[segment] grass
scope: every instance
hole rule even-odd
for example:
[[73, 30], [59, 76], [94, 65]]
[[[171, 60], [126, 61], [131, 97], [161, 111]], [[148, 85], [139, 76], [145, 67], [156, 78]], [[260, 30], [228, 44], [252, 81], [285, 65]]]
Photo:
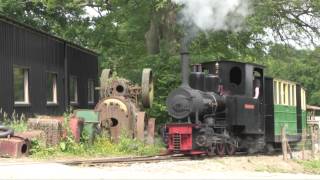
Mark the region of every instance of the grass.
[[259, 166], [255, 168], [255, 171], [259, 172], [263, 172], [276, 173], [284, 173], [288, 172], [288, 170], [282, 169], [280, 168], [267, 165], [265, 166]]
[[5, 125], [6, 125], [14, 130], [15, 133], [27, 131], [27, 123], [26, 121], [22, 121], [18, 120], [20, 121], [13, 121], [10, 123], [5, 123]]
[[14, 130], [14, 132], [23, 132], [27, 130], [27, 122], [26, 118], [24, 114], [18, 115], [15, 111], [10, 115], [3, 111], [3, 109], [0, 109], [0, 124], [2, 124]]
[[319, 159], [317, 160], [313, 160], [301, 161], [297, 161], [299, 164], [303, 166], [304, 170], [304, 171], [315, 174], [320, 174], [320, 161]]

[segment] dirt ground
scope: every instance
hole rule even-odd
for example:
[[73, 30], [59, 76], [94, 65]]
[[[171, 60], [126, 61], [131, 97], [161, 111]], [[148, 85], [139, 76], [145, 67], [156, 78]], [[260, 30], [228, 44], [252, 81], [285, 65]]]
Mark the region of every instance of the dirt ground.
[[[223, 157], [203, 158], [190, 161], [186, 161], [178, 162], [180, 161], [174, 163], [175, 167], [167, 168], [169, 169], [174, 169], [178, 167], [178, 169], [182, 169], [182, 171], [190, 171], [195, 170], [192, 168], [203, 170], [213, 171], [217, 172], [234, 171], [243, 171], [260, 172], [283, 173], [296, 173], [313, 174], [306, 169], [300, 164], [297, 161], [297, 156], [295, 159], [284, 161], [282, 155], [274, 155], [270, 156], [264, 155], [252, 155], [250, 156], [243, 156]], [[100, 168], [110, 168], [125, 167], [144, 166], [140, 162], [132, 165], [119, 164], [119, 165], [114, 164], [110, 165], [104, 165]], [[167, 167], [168, 162], [161, 162], [156, 165], [166, 164]], [[305, 158], [310, 158], [307, 154]]]
[[[199, 162], [199, 165], [209, 163], [214, 165], [214, 170], [217, 171], [233, 170], [242, 171], [242, 170], [247, 171], [259, 171], [278, 172], [309, 173], [304, 167], [296, 161], [302, 160], [302, 152], [293, 152], [293, 159], [290, 159], [290, 156], [288, 154], [288, 161], [284, 161], [282, 154], [274, 155], [242, 155], [227, 157], [210, 157], [212, 158], [203, 157], [199, 159], [194, 160], [194, 162]], [[63, 161], [74, 160], [87, 159], [79, 157], [75, 158], [71, 157], [66, 157], [53, 160], [38, 160], [26, 157], [17, 159], [11, 158], [0, 158], [0, 165], [9, 164], [39, 163], [54, 163]], [[311, 159], [311, 151], [306, 151], [304, 155], [305, 160]], [[113, 167], [120, 166], [126, 166], [128, 165], [120, 164], [121, 165], [112, 164]], [[316, 159], [320, 159], [320, 154], [317, 154]], [[202, 167], [206, 169], [208, 167]], [[103, 166], [108, 167], [109, 166]]]
[[[252, 156], [217, 157], [198, 160], [172, 161], [167, 161], [154, 163], [112, 164], [101, 166], [90, 167], [82, 166], [68, 166], [50, 161], [36, 161], [29, 158], [17, 159], [0, 159], [0, 179], [200, 179], [276, 179], [320, 179], [320, 175], [312, 174], [295, 160], [283, 161], [282, 156], [278, 155], [267, 156], [265, 155], [256, 155]], [[302, 153], [296, 153], [293, 157], [298, 158]]]

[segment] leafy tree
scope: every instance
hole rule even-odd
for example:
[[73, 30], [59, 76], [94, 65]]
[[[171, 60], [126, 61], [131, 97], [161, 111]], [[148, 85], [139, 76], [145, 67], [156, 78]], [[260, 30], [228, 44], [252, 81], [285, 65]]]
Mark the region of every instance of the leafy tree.
[[[137, 1], [119, 0], [0, 0], [0, 13], [12, 18], [94, 50], [100, 53], [100, 68], [113, 68], [120, 75], [140, 83], [142, 67], [152, 67], [154, 71], [156, 88], [155, 106], [150, 112], [159, 119], [167, 120], [165, 105], [165, 99], [171, 89], [177, 86], [180, 80], [179, 51], [179, 41], [183, 35], [183, 27], [177, 25], [178, 13], [180, 7], [168, 0], [142, 0]], [[302, 46], [309, 42], [316, 46], [319, 41], [319, 32], [320, 2], [310, 0], [266, 0], [262, 1], [251, 0], [252, 13], [246, 20], [246, 27], [244, 31], [238, 32], [224, 31], [201, 33], [193, 40], [190, 49], [193, 63], [216, 59], [231, 59], [239, 61], [253, 62], [266, 65], [268, 75], [299, 82], [305, 87], [309, 93], [308, 99], [310, 103], [320, 105], [320, 84], [318, 80], [320, 76], [318, 59], [320, 52], [319, 48], [312, 50], [299, 50], [289, 45], [293, 42]], [[88, 8], [97, 11], [97, 16], [91, 16], [86, 12]], [[277, 43], [264, 38], [271, 35], [276, 39]]]

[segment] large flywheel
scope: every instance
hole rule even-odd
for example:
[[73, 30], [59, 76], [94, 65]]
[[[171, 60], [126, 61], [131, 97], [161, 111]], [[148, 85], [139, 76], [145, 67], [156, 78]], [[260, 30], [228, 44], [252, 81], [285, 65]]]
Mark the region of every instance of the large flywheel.
[[106, 92], [105, 92], [109, 84], [110, 79], [112, 76], [112, 70], [110, 69], [103, 69], [103, 70], [100, 77], [100, 97], [106, 97]]
[[145, 108], [149, 108], [152, 107], [153, 100], [154, 94], [153, 76], [152, 70], [149, 68], [145, 68], [147, 69], [143, 69], [142, 78], [142, 86], [141, 84], [142, 92], [142, 103]]

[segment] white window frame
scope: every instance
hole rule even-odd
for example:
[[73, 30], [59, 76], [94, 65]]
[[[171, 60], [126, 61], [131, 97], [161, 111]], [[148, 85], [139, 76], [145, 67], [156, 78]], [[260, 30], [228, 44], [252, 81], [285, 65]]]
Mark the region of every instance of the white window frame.
[[288, 101], [289, 103], [288, 98], [289, 98], [288, 95], [289, 95], [288, 92], [288, 85], [289, 87], [288, 83], [283, 83], [284, 87], [284, 105], [288, 106], [289, 105]]
[[[93, 79], [88, 79], [88, 104], [94, 104], [95, 97], [95, 93], [94, 90], [95, 92], [94, 81]], [[91, 90], [92, 94], [89, 93]]]
[[277, 86], [277, 82], [275, 81], [273, 81], [273, 98], [274, 104], [276, 104], [277, 98], [277, 90], [276, 92]]
[[294, 97], [293, 95], [294, 100], [293, 103], [294, 101], [294, 106], [298, 105], [295, 103], [297, 103], [296, 94], [296, 83], [293, 88], [293, 93]]
[[306, 110], [306, 93], [304, 89], [302, 87], [301, 90], [301, 108], [302, 110]]
[[72, 79], [73, 79], [75, 83], [74, 92], [73, 91], [74, 95], [74, 99], [75, 97], [74, 101], [70, 99], [70, 104], [77, 105], [79, 101], [77, 100], [79, 100], [78, 97], [78, 78], [75, 76], [70, 76], [69, 85], [70, 87], [71, 83], [70, 84], [71, 80]]
[[288, 91], [288, 105], [291, 106], [292, 106], [292, 89], [291, 91], [292, 87], [291, 84], [288, 84], [288, 89], [287, 87]]
[[281, 87], [281, 82], [279, 81], [277, 81], [277, 103], [276, 104], [280, 105], [281, 103], [282, 94], [281, 91], [282, 93], [281, 89], [282, 85]]
[[[30, 99], [29, 95], [30, 97], [29, 90], [29, 68], [22, 67], [16, 66], [14, 68], [22, 69], [23, 70], [24, 78], [24, 101], [18, 101], [14, 100], [14, 104], [17, 105], [29, 105], [30, 103]], [[13, 76], [13, 80], [15, 79]], [[14, 90], [15, 92], [15, 89]]]
[[53, 78], [54, 76], [53, 81], [53, 86], [52, 84], [53, 90], [52, 89], [53, 97], [53, 101], [47, 101], [47, 105], [57, 105], [58, 103], [58, 94], [57, 89], [58, 91], [57, 86], [57, 82], [58, 74], [54, 72], [47, 72], [47, 75], [54, 75]]

